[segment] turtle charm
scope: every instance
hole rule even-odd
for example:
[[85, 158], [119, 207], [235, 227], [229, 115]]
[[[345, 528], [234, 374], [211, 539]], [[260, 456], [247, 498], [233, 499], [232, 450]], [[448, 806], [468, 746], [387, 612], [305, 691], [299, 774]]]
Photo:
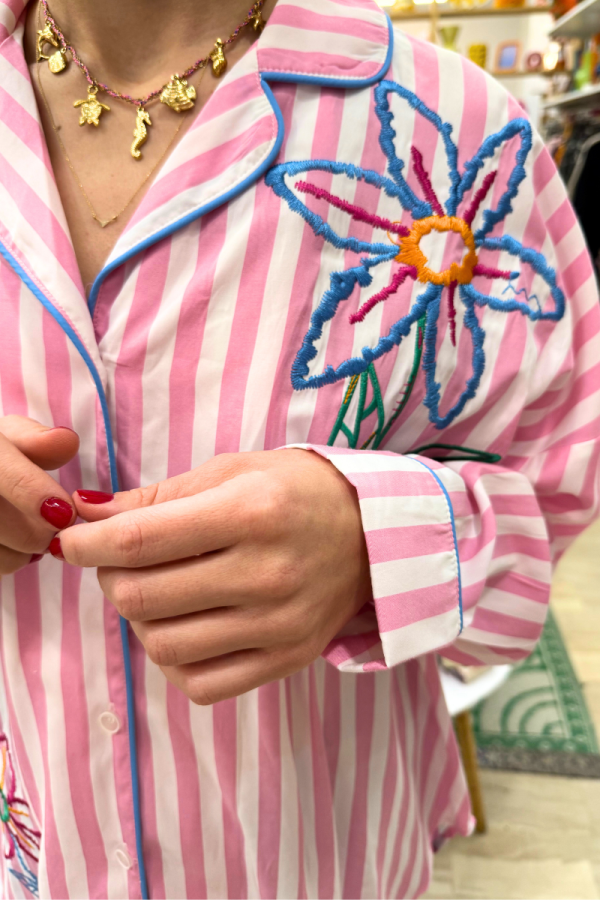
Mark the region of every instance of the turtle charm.
[[227, 67], [227, 60], [225, 56], [223, 42], [221, 38], [217, 38], [213, 49], [209, 55], [212, 63], [214, 77], [220, 77], [225, 71]]
[[81, 112], [79, 122], [80, 126], [87, 124], [98, 127], [99, 123], [99, 118], [104, 110], [110, 111], [110, 107], [98, 101], [96, 97], [99, 88], [95, 85], [88, 85], [88, 95], [86, 99], [80, 100], [74, 102], [74, 107], [81, 107]]
[[179, 112], [187, 110], [193, 107], [196, 99], [196, 89], [191, 85], [188, 86], [187, 80], [176, 74], [172, 76], [171, 80], [165, 87], [160, 96], [161, 102], [165, 104], [175, 111]]

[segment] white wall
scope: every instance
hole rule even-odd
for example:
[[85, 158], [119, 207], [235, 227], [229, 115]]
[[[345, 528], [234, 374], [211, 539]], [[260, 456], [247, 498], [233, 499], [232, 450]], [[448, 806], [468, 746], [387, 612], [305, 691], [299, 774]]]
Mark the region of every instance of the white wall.
[[[492, 71], [495, 62], [496, 48], [500, 42], [511, 40], [521, 41], [522, 50], [519, 68], [524, 68], [524, 61], [528, 53], [534, 51], [544, 53], [548, 46], [549, 40], [547, 36], [553, 22], [552, 16], [548, 13], [538, 13], [529, 15], [514, 15], [467, 17], [444, 17], [439, 19], [439, 26], [456, 25], [460, 28], [456, 44], [459, 51], [465, 55], [470, 44], [483, 43], [488, 47], [486, 70]], [[547, 87], [547, 77], [541, 74], [519, 76], [501, 77], [500, 81], [517, 99], [525, 103], [526, 108], [536, 126], [539, 119], [541, 100]], [[394, 24], [412, 35], [425, 39], [429, 39], [431, 27], [429, 20], [394, 21]]]

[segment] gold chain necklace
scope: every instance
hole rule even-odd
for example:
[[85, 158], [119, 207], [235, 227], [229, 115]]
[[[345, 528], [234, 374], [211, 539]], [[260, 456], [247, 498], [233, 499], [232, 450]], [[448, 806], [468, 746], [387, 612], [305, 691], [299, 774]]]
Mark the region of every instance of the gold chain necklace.
[[[39, 90], [52, 127], [58, 141], [62, 153], [91, 213], [93, 219], [103, 228], [114, 222], [125, 212], [166, 157], [181, 129], [185, 120], [180, 121], [171, 139], [160, 157], [141, 182], [123, 207], [115, 214], [107, 219], [102, 219], [97, 213], [90, 199], [70, 158], [55, 122], [43, 85], [41, 77], [41, 67], [37, 66], [37, 71]], [[203, 78], [203, 72], [200, 82]]]
[[[251, 25], [256, 33], [260, 34], [265, 24], [261, 11], [265, 0], [256, 0], [245, 18], [225, 41], [217, 37], [212, 51], [206, 56], [195, 61], [182, 75], [174, 74], [169, 82], [141, 97], [136, 98], [114, 90], [102, 82], [94, 78], [74, 47], [67, 39], [50, 12], [47, 0], [38, 0], [37, 62], [48, 61], [49, 70], [56, 76], [66, 69], [69, 55], [88, 81], [87, 97], [73, 102], [80, 114], [79, 124], [97, 127], [104, 112], [110, 112], [110, 106], [99, 101], [97, 95], [100, 90], [109, 96], [136, 106], [136, 120], [130, 154], [138, 161], [142, 156], [140, 148], [147, 139], [148, 127], [152, 125], [152, 121], [145, 107], [149, 103], [157, 99], [177, 113], [191, 109], [196, 101], [196, 89], [186, 81], [194, 72], [205, 68], [211, 63], [214, 76], [220, 77], [227, 68], [226, 48], [234, 42], [245, 27]], [[44, 52], [48, 44], [57, 49], [49, 56]], [[39, 28], [42, 7], [45, 15], [44, 28]]]

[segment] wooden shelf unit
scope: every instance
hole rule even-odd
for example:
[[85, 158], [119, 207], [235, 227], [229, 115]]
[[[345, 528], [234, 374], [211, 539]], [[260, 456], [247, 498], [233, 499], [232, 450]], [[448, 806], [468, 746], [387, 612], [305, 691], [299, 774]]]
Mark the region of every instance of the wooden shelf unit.
[[[503, 8], [485, 7], [469, 9], [460, 9], [452, 7], [449, 3], [437, 4], [437, 17], [442, 18], [458, 18], [498, 16], [502, 17], [527, 15], [543, 13], [550, 13], [551, 9], [550, 5], [536, 6], [529, 6], [507, 9]], [[416, 7], [414, 11], [407, 13], [391, 7], [386, 10], [392, 19], [396, 22], [428, 19], [432, 18], [432, 4], [420, 8]], [[593, 2], [600, 3], [600, 0], [593, 0]]]
[[573, 38], [586, 38], [600, 31], [600, 0], [583, 0], [569, 12], [557, 20], [550, 32], [550, 37]]

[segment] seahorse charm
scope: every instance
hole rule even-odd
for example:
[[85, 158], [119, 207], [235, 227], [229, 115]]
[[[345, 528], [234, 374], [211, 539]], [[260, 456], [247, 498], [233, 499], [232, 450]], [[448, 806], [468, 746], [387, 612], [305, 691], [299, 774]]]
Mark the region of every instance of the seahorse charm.
[[140, 159], [142, 155], [139, 149], [147, 139], [147, 124], [149, 127], [152, 123], [149, 114], [143, 107], [139, 107], [137, 111], [136, 124], [134, 131], [134, 140], [131, 147], [131, 155], [136, 159]]
[[209, 55], [212, 63], [214, 77], [220, 77], [225, 71], [227, 67], [227, 60], [225, 56], [223, 42], [221, 38], [217, 38], [213, 49]]
[[259, 35], [261, 34], [266, 24], [265, 20], [263, 19], [262, 14], [259, 8], [253, 15], [251, 19], [253, 30]]

